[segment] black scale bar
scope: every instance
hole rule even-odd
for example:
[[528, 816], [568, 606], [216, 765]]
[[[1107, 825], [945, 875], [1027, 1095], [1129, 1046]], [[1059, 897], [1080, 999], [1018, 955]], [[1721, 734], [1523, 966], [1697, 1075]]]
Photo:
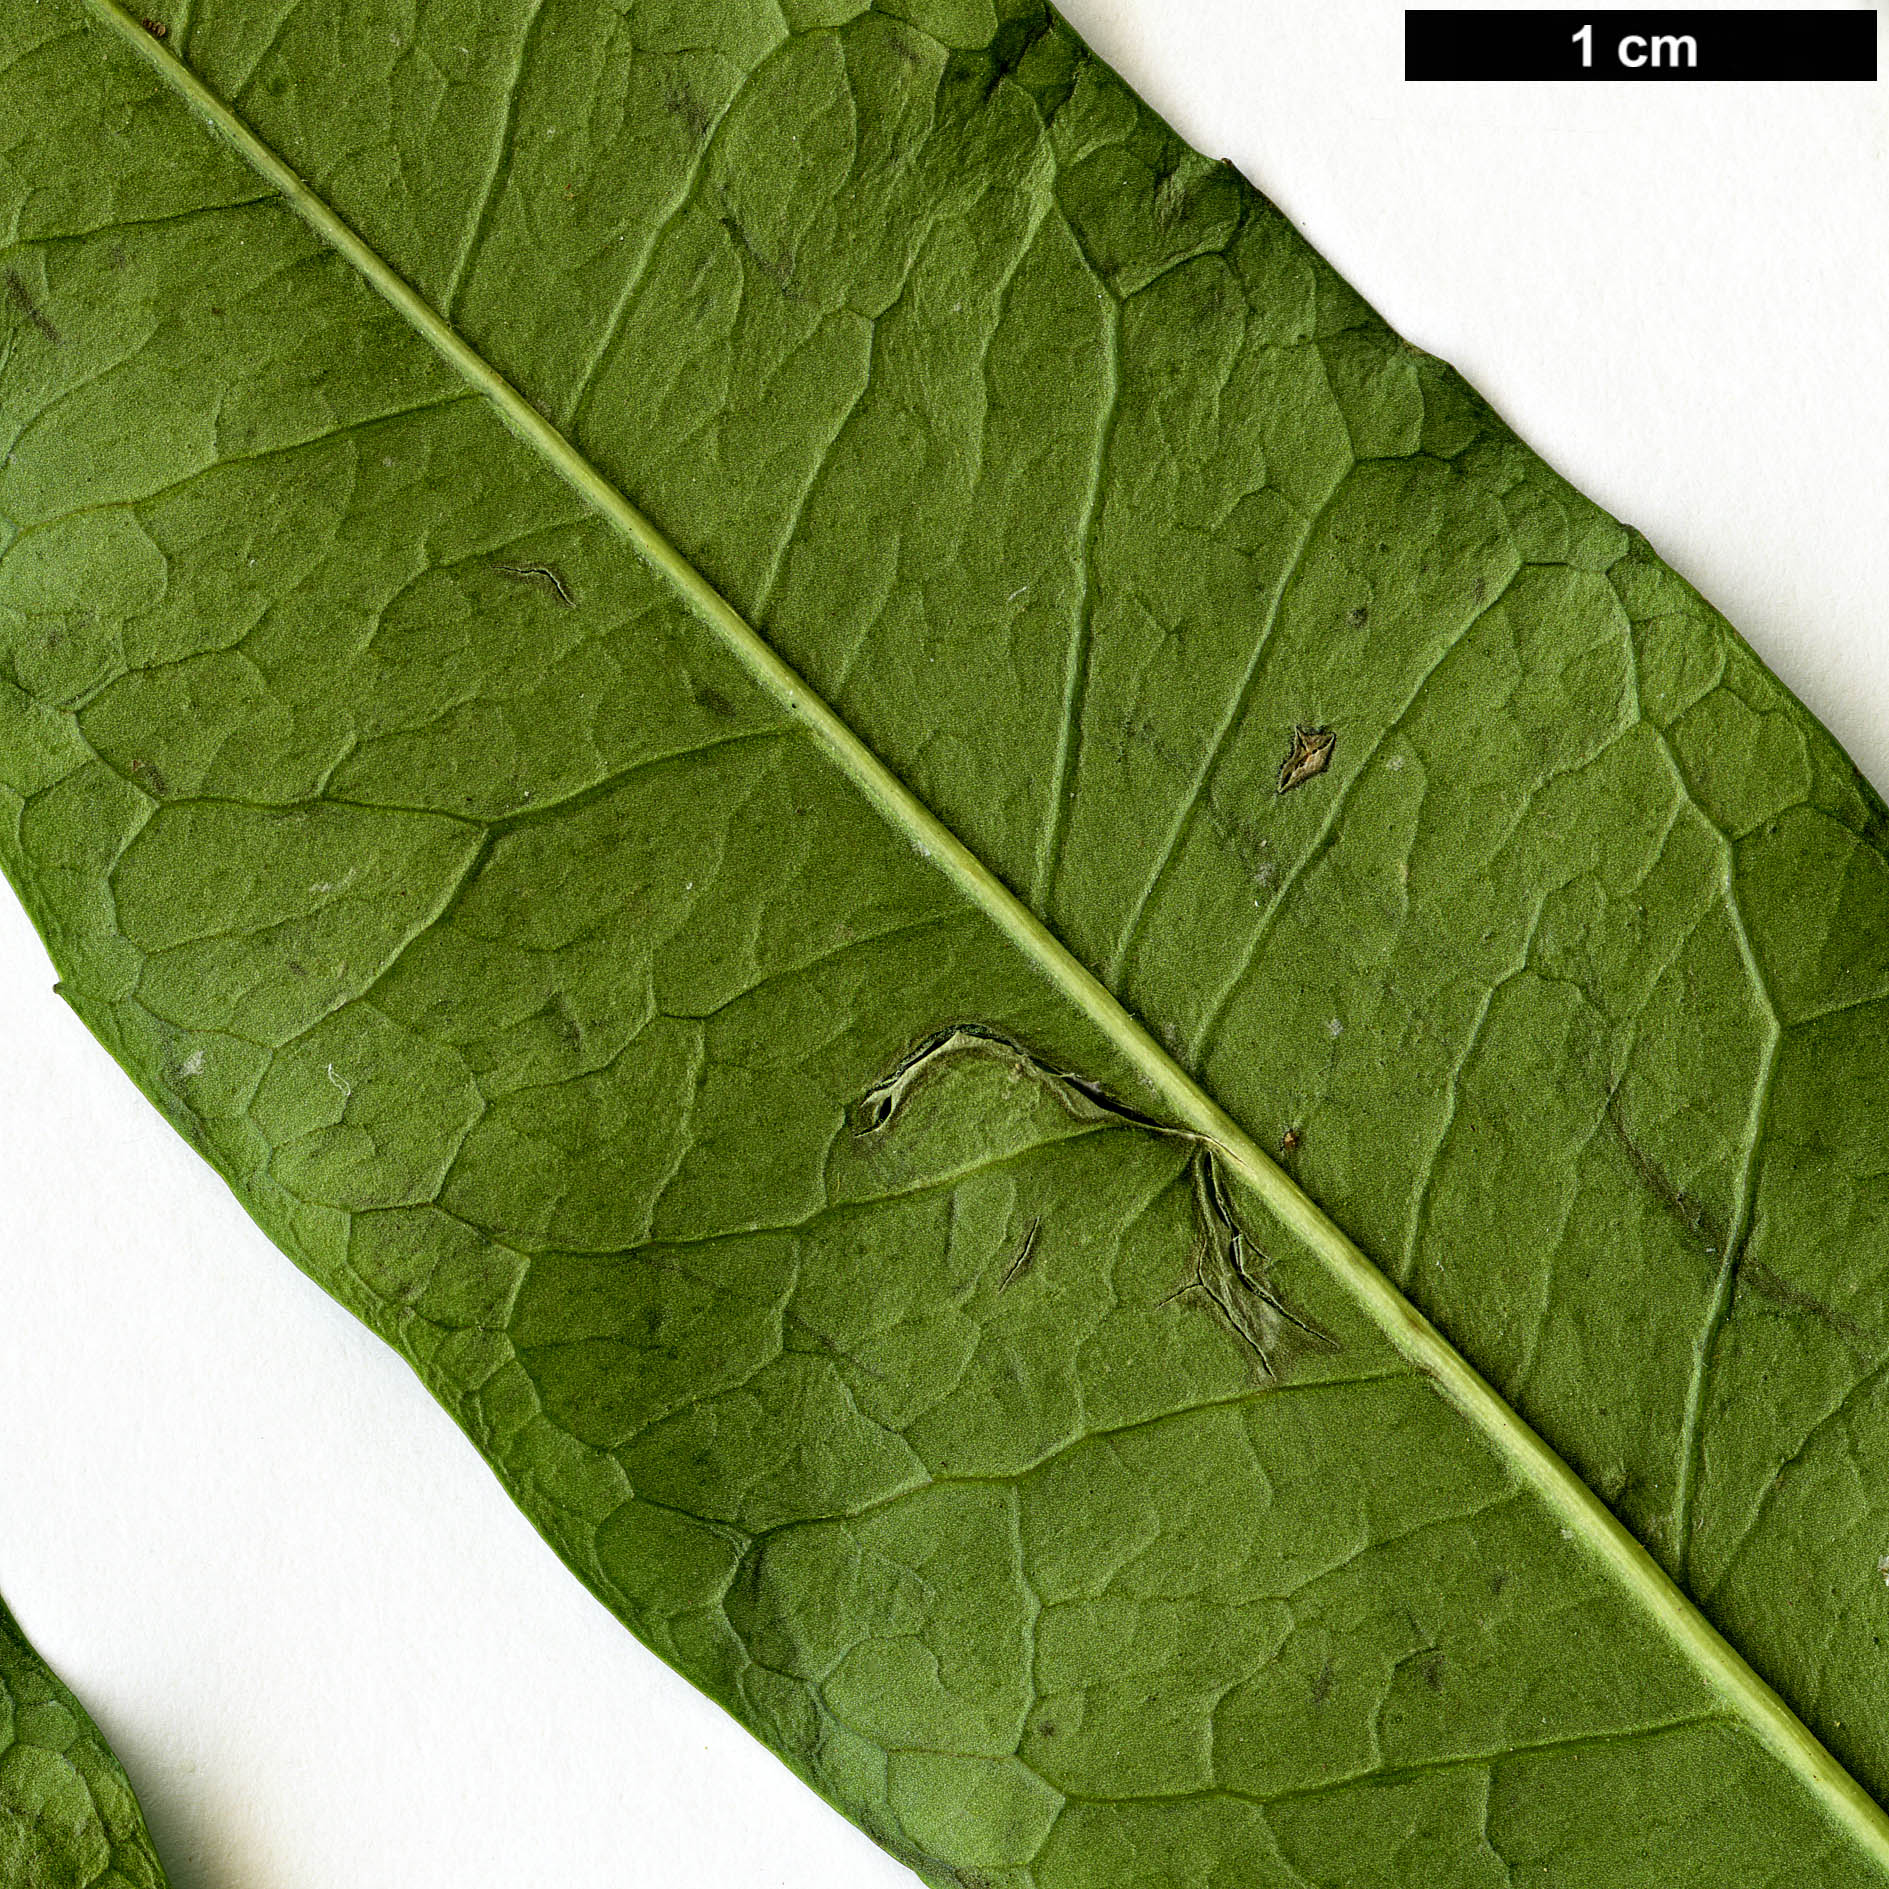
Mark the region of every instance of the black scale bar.
[[1405, 12], [1406, 80], [1634, 80], [1650, 82], [1800, 80], [1874, 80], [1877, 76], [1877, 15], [1875, 10], [1768, 10], [1756, 11], [1591, 11], [1414, 10]]

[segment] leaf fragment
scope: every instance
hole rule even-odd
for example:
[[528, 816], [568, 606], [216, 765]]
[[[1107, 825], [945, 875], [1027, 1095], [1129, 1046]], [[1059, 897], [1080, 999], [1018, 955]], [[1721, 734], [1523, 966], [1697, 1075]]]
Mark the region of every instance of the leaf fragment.
[[167, 1879], [153, 1848], [135, 1794], [120, 1764], [80, 1702], [35, 1652], [4, 1602], [0, 1600], [0, 1881], [28, 1889], [167, 1889]]

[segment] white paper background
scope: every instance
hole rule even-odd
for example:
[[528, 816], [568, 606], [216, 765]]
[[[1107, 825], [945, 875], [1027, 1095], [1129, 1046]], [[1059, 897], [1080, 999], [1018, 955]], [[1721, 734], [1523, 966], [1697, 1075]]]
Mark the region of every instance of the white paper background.
[[[179, 1889], [531, 1889], [541, 1885], [889, 1889], [912, 1881], [633, 1640], [563, 1570], [406, 1369], [282, 1259], [52, 995], [50, 968], [18, 909], [0, 896], [0, 1581], [28, 1630], [86, 1698], [129, 1765]], [[1200, 147], [1238, 162], [1409, 338], [1455, 362], [1532, 442], [1703, 587], [1882, 785], [1889, 786], [1889, 391], [1889, 116], [1880, 87], [1404, 86], [1398, 8], [1348, 0], [1067, 0], [1066, 13]]]

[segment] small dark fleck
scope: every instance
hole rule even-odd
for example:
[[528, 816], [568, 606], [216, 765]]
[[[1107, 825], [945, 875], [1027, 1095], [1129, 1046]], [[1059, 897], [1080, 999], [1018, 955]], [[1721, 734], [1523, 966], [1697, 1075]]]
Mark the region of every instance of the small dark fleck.
[[47, 341], [54, 346], [61, 345], [61, 337], [58, 330], [36, 302], [24, 279], [16, 270], [8, 269], [6, 273], [9, 297]]
[[1301, 725], [1294, 728], [1290, 751], [1279, 767], [1277, 792], [1282, 795], [1324, 773], [1329, 767], [1335, 745], [1335, 733], [1330, 727], [1312, 727]]
[[1335, 1675], [1333, 1661], [1328, 1655], [1312, 1688], [1311, 1703], [1315, 1711], [1322, 1707], [1331, 1691]]
[[665, 82], [663, 90], [663, 103], [666, 110], [685, 125], [697, 141], [706, 136], [713, 123], [712, 113], [693, 94], [685, 83], [677, 82]]
[[1303, 1132], [1295, 1126], [1287, 1128], [1282, 1136], [1280, 1145], [1282, 1154], [1288, 1156], [1297, 1152], [1303, 1142]]
[[1354, 628], [1362, 628], [1369, 622], [1369, 612], [1366, 606], [1360, 605], [1352, 608], [1348, 613], [1348, 622]]
[[167, 797], [169, 792], [166, 778], [156, 764], [143, 758], [131, 762], [129, 771], [139, 784], [157, 798]]
[[167, 38], [169, 29], [166, 23], [145, 17], [141, 23], [144, 29], [154, 38], [161, 41]]

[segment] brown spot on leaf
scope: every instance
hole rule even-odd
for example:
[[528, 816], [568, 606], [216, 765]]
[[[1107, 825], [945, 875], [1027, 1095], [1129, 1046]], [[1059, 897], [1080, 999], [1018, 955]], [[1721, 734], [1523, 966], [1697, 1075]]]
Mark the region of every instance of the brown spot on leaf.
[[1312, 727], [1301, 725], [1294, 728], [1291, 748], [1279, 767], [1277, 792], [1282, 795], [1323, 774], [1329, 768], [1335, 746], [1335, 733], [1330, 727]]

